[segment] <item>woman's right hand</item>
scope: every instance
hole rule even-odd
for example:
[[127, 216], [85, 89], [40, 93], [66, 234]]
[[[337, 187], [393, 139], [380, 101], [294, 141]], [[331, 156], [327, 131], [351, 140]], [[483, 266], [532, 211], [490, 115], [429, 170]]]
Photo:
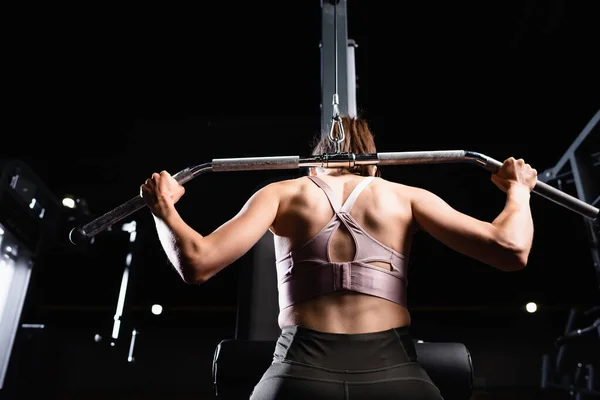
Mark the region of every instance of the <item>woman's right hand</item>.
[[537, 182], [537, 171], [528, 164], [522, 159], [516, 159], [513, 157], [509, 157], [504, 161], [502, 165], [496, 173], [492, 174], [491, 179], [494, 184], [499, 187], [502, 191], [507, 192], [513, 188], [521, 187], [526, 188], [529, 192], [533, 190]]

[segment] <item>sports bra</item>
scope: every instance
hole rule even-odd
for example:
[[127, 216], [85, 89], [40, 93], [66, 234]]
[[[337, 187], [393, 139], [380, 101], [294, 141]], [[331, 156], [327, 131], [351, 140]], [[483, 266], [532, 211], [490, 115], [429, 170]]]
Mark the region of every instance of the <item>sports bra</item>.
[[[316, 176], [308, 176], [312, 181], [324, 191], [335, 213], [327, 224], [314, 236], [298, 248], [278, 258], [276, 262], [280, 311], [298, 302], [334, 292], [355, 292], [380, 297], [406, 307], [407, 261], [403, 255], [379, 242], [363, 229], [350, 215], [350, 210], [363, 189], [373, 181], [375, 177], [366, 177], [355, 187], [344, 204], [340, 208], [337, 198], [328, 184]], [[343, 223], [355, 242], [355, 255], [353, 261], [343, 262], [331, 262], [329, 246], [334, 234]], [[391, 271], [368, 264], [371, 262], [384, 262], [391, 265]], [[275, 236], [276, 251], [282, 246]], [[283, 253], [275, 251], [278, 255]]]

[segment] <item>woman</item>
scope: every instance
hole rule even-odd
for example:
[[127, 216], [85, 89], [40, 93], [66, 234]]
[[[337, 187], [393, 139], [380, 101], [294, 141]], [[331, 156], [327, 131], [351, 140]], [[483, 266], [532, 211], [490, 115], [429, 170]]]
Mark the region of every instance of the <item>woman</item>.
[[[198, 283], [206, 281], [249, 251], [269, 229], [274, 235], [277, 264], [281, 333], [276, 345], [273, 362], [256, 386], [251, 399], [442, 399], [439, 391], [417, 360], [414, 345], [409, 334], [410, 314], [406, 307], [406, 270], [413, 234], [419, 230], [425, 231], [452, 249], [503, 271], [516, 271], [526, 266], [533, 239], [533, 223], [529, 205], [530, 193], [536, 183], [537, 172], [521, 159], [508, 158], [492, 177], [492, 182], [507, 194], [504, 209], [491, 223], [475, 219], [452, 208], [435, 194], [422, 189], [388, 181], [379, 177], [376, 166], [359, 166], [352, 168], [311, 168], [308, 176], [271, 183], [254, 193], [238, 214], [210, 234], [203, 236], [186, 224], [174, 207], [185, 191], [167, 172], [155, 173], [141, 187], [141, 193], [155, 220], [158, 235], [165, 252], [185, 282]], [[342, 117], [345, 138], [340, 147], [341, 152], [376, 153], [374, 138], [366, 121], [360, 118]], [[326, 137], [316, 144], [313, 154], [334, 153], [336, 145]], [[333, 134], [339, 135], [337, 123]]]

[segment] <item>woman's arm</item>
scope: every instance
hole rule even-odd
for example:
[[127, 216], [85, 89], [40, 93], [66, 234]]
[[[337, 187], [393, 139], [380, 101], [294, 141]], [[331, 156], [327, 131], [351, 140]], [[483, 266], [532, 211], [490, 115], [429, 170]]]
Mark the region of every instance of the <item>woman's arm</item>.
[[273, 224], [279, 204], [279, 196], [274, 183], [268, 185], [257, 191], [234, 217], [206, 236], [201, 235], [184, 221], [175, 208], [175, 204], [184, 193], [184, 189], [165, 170], [159, 174], [155, 173], [141, 188], [144, 200], [152, 212], [160, 242], [167, 256], [184, 281], [188, 283], [202, 283], [238, 259], [253, 247]]
[[411, 201], [413, 215], [420, 228], [456, 251], [499, 269], [506, 271], [520, 270], [526, 266], [532, 245], [534, 229], [529, 201], [531, 191], [535, 185], [538, 173], [521, 159], [508, 158], [497, 173], [492, 175], [492, 181], [506, 193], [506, 201], [503, 210], [491, 223], [482, 221], [457, 211], [437, 196], [425, 190], [416, 189]]

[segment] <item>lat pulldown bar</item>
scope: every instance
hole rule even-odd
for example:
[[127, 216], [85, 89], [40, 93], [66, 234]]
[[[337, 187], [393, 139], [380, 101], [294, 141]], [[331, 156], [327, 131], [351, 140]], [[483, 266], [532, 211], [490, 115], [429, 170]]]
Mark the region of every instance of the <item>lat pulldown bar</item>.
[[[212, 162], [186, 168], [173, 175], [177, 182], [183, 185], [204, 172], [248, 171], [290, 169], [296, 169], [306, 167], [341, 168], [348, 168], [360, 165], [398, 165], [448, 163], [471, 163], [480, 166], [492, 173], [496, 173], [503, 163], [477, 152], [458, 150], [447, 151], [387, 152], [367, 154], [341, 153], [327, 154], [306, 157], [292, 156], [284, 156], [212, 159]], [[112, 225], [145, 206], [142, 196], [137, 196], [99, 217], [79, 227], [75, 227], [70, 231], [69, 238], [73, 244], [89, 239]], [[533, 191], [539, 195], [598, 223], [600, 216], [599, 209], [545, 183], [538, 180]]]

